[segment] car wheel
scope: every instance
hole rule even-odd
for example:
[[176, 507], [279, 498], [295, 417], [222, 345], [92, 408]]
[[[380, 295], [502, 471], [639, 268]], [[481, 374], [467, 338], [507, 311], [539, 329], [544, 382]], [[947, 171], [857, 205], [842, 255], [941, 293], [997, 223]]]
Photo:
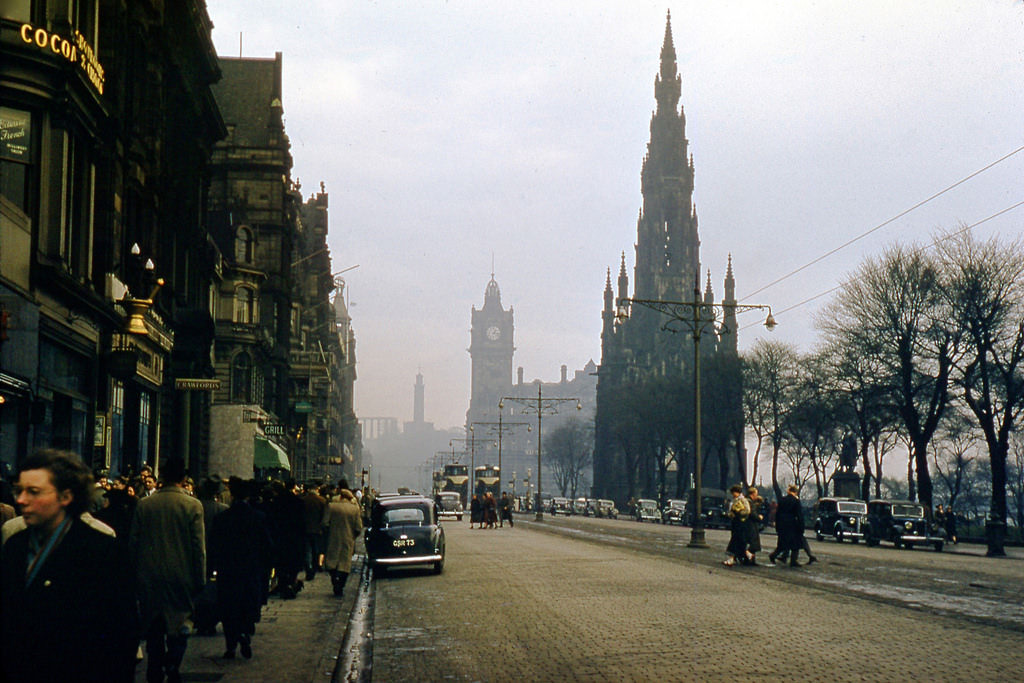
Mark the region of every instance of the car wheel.
[[441, 574], [443, 570], [444, 564], [444, 559], [439, 561], [435, 562], [433, 566], [433, 570], [434, 574]]
[[458, 515], [457, 517], [457, 521], [462, 521], [463, 516], [462, 515]]
[[865, 544], [869, 547], [873, 547], [878, 546], [879, 540], [870, 536], [865, 538]]
[[898, 538], [894, 540], [894, 547], [898, 549], [902, 548], [903, 547], [903, 543], [901, 539]]
[[936, 552], [941, 552], [943, 549], [943, 543], [944, 542], [940, 541], [934, 544], [934, 548]]
[[839, 543], [842, 543], [844, 539], [843, 536], [842, 532], [838, 530], [837, 529], [834, 533], [835, 540]]
[[914, 546], [914, 544], [909, 542], [904, 543], [904, 547], [908, 550], [912, 550]]
[[373, 567], [374, 578], [382, 578], [386, 577], [387, 573], [387, 565], [375, 564]]
[[816, 525], [815, 529], [815, 532], [816, 540], [820, 542], [824, 541], [824, 536], [821, 532], [819, 528]]

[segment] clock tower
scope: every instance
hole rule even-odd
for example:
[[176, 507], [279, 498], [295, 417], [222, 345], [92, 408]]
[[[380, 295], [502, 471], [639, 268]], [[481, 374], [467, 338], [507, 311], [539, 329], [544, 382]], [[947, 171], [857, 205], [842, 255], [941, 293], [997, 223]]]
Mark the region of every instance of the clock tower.
[[483, 307], [478, 310], [474, 306], [472, 310], [471, 343], [469, 350], [472, 362], [472, 383], [470, 407], [467, 413], [467, 427], [473, 423], [497, 421], [499, 400], [511, 392], [513, 367], [512, 363], [514, 350], [513, 339], [514, 328], [512, 307], [506, 310], [502, 308], [499, 288], [493, 274], [486, 288]]

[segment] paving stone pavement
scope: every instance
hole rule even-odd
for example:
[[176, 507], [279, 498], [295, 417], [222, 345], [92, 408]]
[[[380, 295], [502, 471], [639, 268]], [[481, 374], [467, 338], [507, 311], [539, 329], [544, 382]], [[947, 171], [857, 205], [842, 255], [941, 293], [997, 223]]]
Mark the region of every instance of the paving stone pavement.
[[409, 573], [376, 580], [373, 681], [750, 681], [1024, 681], [1024, 633], [833, 593], [816, 587], [789, 584], [758, 577], [756, 571], [788, 571], [784, 568], [755, 570], [704, 566], [524, 529], [471, 530], [460, 524], [447, 524], [448, 554], [444, 574]]
[[[249, 661], [236, 654], [236, 659], [226, 660], [222, 656], [226, 647], [219, 624], [217, 636], [190, 636], [181, 672], [183, 681], [199, 682], [252, 683], [330, 682], [352, 607], [355, 602], [362, 565], [362, 557], [358, 556], [346, 584], [344, 596], [339, 599], [333, 595], [329, 577], [321, 572], [314, 580], [305, 582], [305, 587], [295, 599], [287, 600], [272, 596], [263, 611], [252, 642], [253, 656]], [[136, 682], [145, 682], [145, 660], [136, 668]]]

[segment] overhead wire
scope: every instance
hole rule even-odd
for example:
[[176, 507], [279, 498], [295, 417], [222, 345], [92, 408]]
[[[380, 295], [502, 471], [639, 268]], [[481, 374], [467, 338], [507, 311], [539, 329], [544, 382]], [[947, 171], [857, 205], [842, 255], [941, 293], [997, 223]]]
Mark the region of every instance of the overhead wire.
[[[987, 217], [965, 226], [953, 233], [941, 236], [935, 239], [929, 244], [921, 248], [922, 250], [936, 248], [941, 240], [959, 235], [1024, 205], [1024, 199]], [[775, 317], [803, 306], [813, 301], [837, 291], [845, 285], [841, 283], [832, 288], [807, 298], [797, 303], [773, 313]], [[760, 323], [750, 323], [738, 328], [741, 330]]]
[[745, 296], [744, 300], [750, 298], [816, 264], [868, 236], [919, 208], [1017, 154], [1024, 151], [1023, 145], [943, 189], [917, 203], [894, 216], [816, 258], [804, 265], [774, 280]]

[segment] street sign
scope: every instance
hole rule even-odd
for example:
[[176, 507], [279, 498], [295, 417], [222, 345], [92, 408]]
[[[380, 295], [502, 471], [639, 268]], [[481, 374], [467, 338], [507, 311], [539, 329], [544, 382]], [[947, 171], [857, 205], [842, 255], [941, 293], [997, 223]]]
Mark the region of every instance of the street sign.
[[220, 389], [221, 383], [219, 379], [182, 378], [175, 379], [175, 389], [182, 391], [214, 391]]
[[300, 401], [296, 403], [294, 408], [296, 413], [308, 413], [312, 412], [313, 407], [311, 402], [306, 401]]

